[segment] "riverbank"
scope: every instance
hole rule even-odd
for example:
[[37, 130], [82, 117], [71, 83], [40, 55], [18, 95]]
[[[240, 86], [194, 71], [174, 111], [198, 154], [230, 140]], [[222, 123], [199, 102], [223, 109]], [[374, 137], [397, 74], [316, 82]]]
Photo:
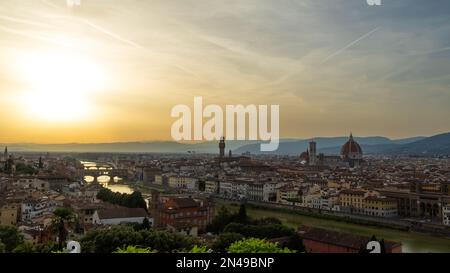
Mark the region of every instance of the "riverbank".
[[[450, 252], [450, 238], [444, 237], [438, 237], [426, 234], [383, 227], [378, 227], [352, 223], [330, 219], [319, 218], [311, 216], [296, 214], [295, 211], [291, 212], [280, 211], [272, 208], [263, 208], [252, 206], [248, 206], [247, 211], [248, 215], [255, 218], [268, 217], [274, 217], [279, 219], [286, 225], [295, 228], [301, 225], [307, 225], [344, 232], [352, 233], [366, 236], [370, 236], [374, 235], [378, 238], [392, 241], [401, 242], [403, 246], [403, 252], [410, 253], [414, 253], [419, 252], [424, 253], [428, 252], [445, 253]], [[234, 210], [238, 210], [238, 205], [230, 201], [221, 200], [216, 202], [218, 207], [224, 205], [230, 209]]]

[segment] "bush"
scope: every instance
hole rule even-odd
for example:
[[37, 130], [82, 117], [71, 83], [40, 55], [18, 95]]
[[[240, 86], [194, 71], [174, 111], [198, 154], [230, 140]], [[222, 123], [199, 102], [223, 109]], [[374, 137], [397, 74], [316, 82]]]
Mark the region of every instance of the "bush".
[[24, 240], [23, 236], [16, 227], [10, 226], [0, 226], [0, 241], [4, 246], [4, 252], [9, 253], [10, 253], [18, 246], [24, 242]]
[[280, 248], [277, 243], [266, 242], [264, 239], [250, 238], [233, 243], [228, 249], [229, 253], [295, 253], [295, 251], [290, 250], [287, 248]]
[[158, 251], [152, 250], [149, 248], [142, 248], [134, 246], [129, 246], [125, 248], [120, 248], [113, 252], [114, 253], [155, 253]]
[[244, 238], [244, 236], [238, 233], [226, 232], [225, 233], [221, 233], [216, 239], [211, 246], [212, 249], [216, 252], [226, 252], [226, 251], [231, 244]]
[[162, 231], [150, 229], [146, 230], [135, 230], [131, 226], [114, 226], [90, 231], [80, 239], [82, 252], [97, 253], [111, 253], [120, 248], [128, 246], [138, 246], [144, 248], [148, 248], [162, 252], [181, 251], [191, 249], [198, 243], [195, 238], [176, 233], [172, 233], [167, 231]]
[[209, 253], [209, 249], [205, 246], [200, 246], [200, 247], [196, 245], [188, 252], [191, 253]]

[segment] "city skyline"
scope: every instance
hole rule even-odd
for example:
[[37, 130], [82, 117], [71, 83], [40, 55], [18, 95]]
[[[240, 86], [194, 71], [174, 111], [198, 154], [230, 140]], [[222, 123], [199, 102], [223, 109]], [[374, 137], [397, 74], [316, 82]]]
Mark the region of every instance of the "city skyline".
[[280, 137], [309, 139], [315, 136], [347, 136], [351, 131], [358, 136], [385, 136], [394, 139], [419, 136], [429, 136], [450, 131], [449, 87], [450, 21], [450, 4], [442, 0], [424, 4], [420, 1], [383, 2], [382, 6], [369, 6], [363, 1], [244, 1], [207, 1], [184, 1], [180, 3], [129, 1], [82, 1], [81, 6], [69, 9], [64, 1], [48, 0], [26, 1], [1, 1], [0, 11], [0, 143], [99, 143], [171, 140], [170, 129], [174, 119], [170, 115], [171, 108], [178, 104], [192, 105], [193, 96], [202, 96], [207, 104], [280, 104]]

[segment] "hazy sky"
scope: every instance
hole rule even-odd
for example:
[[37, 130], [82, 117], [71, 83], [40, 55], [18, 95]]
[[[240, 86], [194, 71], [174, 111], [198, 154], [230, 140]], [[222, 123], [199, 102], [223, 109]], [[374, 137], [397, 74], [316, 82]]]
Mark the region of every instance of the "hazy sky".
[[205, 104], [279, 104], [281, 137], [301, 137], [347, 135], [351, 130], [357, 136], [382, 135], [394, 138], [421, 135], [430, 135], [450, 130], [450, 0], [384, 0], [381, 7], [369, 7], [364, 0], [148, 0], [81, 0], [81, 8], [68, 8], [65, 0], [0, 0], [0, 142], [101, 142], [170, 139], [171, 118], [170, 109], [177, 104], [193, 105], [193, 96], [203, 96]]

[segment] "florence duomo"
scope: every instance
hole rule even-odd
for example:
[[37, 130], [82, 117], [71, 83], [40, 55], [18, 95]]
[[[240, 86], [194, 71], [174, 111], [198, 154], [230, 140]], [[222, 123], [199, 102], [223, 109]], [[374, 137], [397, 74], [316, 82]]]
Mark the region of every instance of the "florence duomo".
[[317, 154], [317, 143], [313, 140], [309, 142], [309, 146], [307, 150], [300, 155], [300, 160], [306, 164], [313, 166], [332, 166], [336, 167], [341, 166], [347, 166], [352, 168], [360, 166], [363, 162], [363, 152], [360, 146], [354, 139], [352, 132], [349, 137], [347, 142], [340, 148], [340, 155], [325, 155], [322, 153]]

